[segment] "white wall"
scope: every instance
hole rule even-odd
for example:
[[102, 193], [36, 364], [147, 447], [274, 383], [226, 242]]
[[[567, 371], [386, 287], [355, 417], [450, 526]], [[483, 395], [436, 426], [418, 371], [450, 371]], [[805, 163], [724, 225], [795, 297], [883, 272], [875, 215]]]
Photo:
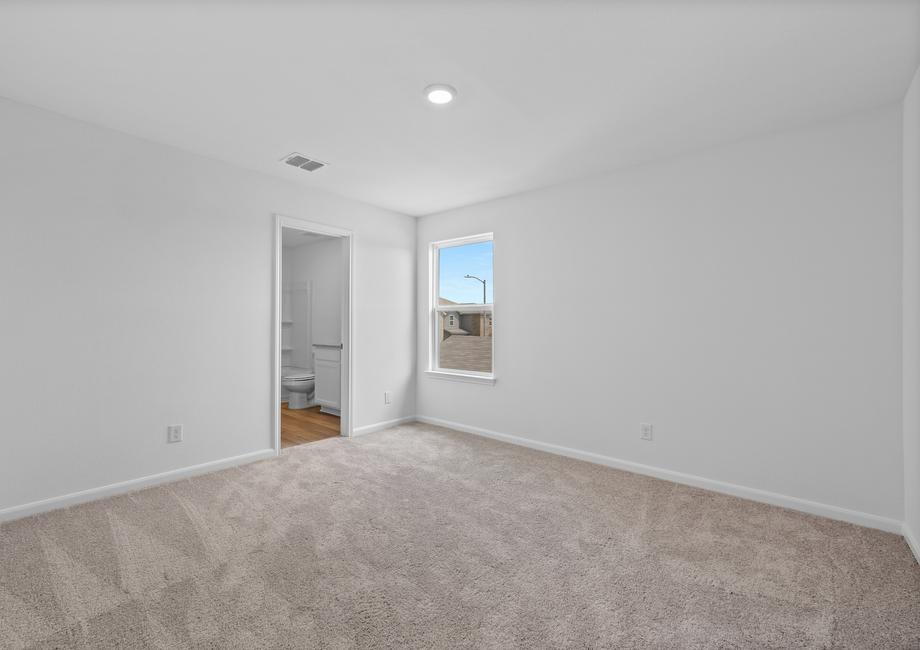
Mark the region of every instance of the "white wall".
[[[903, 514], [900, 366], [901, 299], [900, 106], [894, 106], [809, 128], [751, 140], [693, 155], [421, 218], [418, 231], [419, 332], [427, 332], [427, 243], [492, 230], [494, 247], [496, 385], [487, 387], [418, 376], [418, 411], [425, 416], [843, 508], [899, 522]], [[653, 422], [655, 441], [639, 440], [639, 422]], [[419, 371], [427, 368], [427, 339], [419, 337]]]
[[920, 561], [920, 69], [917, 70], [903, 104], [903, 167], [902, 171], [903, 209], [903, 383], [903, 428], [905, 530]]
[[[292, 285], [291, 269], [292, 261], [287, 248], [283, 248], [282, 252], [281, 331], [281, 366], [296, 366], [305, 367], [299, 363], [305, 361], [310, 348], [310, 341], [309, 322], [307, 322], [307, 308], [308, 291], [298, 286], [296, 294]], [[280, 386], [280, 401], [288, 401], [289, 393], [284, 387]]]
[[[271, 323], [273, 216], [276, 212], [351, 229], [355, 232], [355, 426], [361, 426], [414, 414], [415, 223], [413, 219], [15, 103], [0, 100], [0, 437], [0, 509], [271, 447]], [[185, 424], [185, 442], [166, 445], [165, 426], [171, 423]], [[393, 391], [394, 404], [383, 404], [383, 391]]]
[[[343, 239], [325, 239], [306, 245], [288, 249], [283, 252], [291, 259], [290, 277], [293, 282], [310, 282], [312, 290], [311, 341], [307, 344], [336, 344], [341, 342], [342, 297], [344, 293], [343, 260]], [[306, 367], [312, 368], [312, 361], [308, 357]]]

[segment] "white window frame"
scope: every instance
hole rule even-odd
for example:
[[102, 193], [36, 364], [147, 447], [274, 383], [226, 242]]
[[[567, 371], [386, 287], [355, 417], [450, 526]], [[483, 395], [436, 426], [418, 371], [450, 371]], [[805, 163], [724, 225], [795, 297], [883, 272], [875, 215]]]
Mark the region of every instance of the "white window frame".
[[[439, 305], [439, 253], [441, 249], [488, 241], [493, 242], [493, 257], [494, 255], [494, 238], [491, 232], [471, 236], [433, 242], [429, 246], [429, 359], [426, 375], [433, 378], [484, 384], [495, 384], [495, 369], [494, 286], [493, 284], [493, 302], [489, 304], [480, 304], [464, 305], [458, 310], [458, 305]], [[446, 368], [439, 367], [440, 327], [440, 314], [447, 311], [457, 311], [464, 313], [491, 313], [493, 323], [491, 340], [492, 346], [492, 373]], [[493, 281], [494, 279], [494, 256], [493, 258]]]

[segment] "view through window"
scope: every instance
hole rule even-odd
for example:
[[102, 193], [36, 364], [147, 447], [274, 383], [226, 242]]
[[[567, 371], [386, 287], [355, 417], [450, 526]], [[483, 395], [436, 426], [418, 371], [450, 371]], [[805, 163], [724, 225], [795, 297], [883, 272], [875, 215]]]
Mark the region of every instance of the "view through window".
[[436, 369], [490, 375], [492, 371], [493, 341], [493, 286], [492, 279], [493, 243], [490, 235], [434, 245], [437, 274], [437, 304], [434, 311], [436, 338]]

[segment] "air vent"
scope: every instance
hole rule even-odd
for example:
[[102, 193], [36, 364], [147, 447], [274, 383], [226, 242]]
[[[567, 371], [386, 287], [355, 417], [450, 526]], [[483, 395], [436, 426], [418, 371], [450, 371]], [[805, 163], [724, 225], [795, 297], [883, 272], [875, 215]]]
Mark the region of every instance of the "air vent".
[[313, 160], [301, 154], [295, 152], [282, 159], [283, 162], [289, 165], [312, 172], [327, 166], [327, 164], [319, 161]]

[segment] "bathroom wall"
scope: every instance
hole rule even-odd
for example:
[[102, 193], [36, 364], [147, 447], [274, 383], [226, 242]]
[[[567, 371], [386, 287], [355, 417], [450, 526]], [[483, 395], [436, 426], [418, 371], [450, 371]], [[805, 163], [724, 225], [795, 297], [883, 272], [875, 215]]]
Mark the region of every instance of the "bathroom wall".
[[[344, 289], [343, 239], [330, 238], [285, 250], [290, 261], [290, 276], [292, 283], [309, 283], [312, 292], [311, 335], [310, 344], [341, 344], [342, 300]], [[309, 358], [303, 359], [298, 357], [298, 364], [303, 363], [311, 364]], [[312, 364], [302, 366], [311, 368]]]
[[[0, 101], [0, 407], [3, 446], [0, 455], [0, 519], [47, 506], [38, 501], [99, 489], [204, 464], [257, 457], [271, 447], [272, 303], [274, 213], [281, 213], [352, 230], [355, 234], [355, 427], [362, 427], [414, 414], [415, 322], [415, 219], [18, 103]], [[166, 445], [166, 426], [184, 424], [185, 442]], [[384, 405], [383, 391], [392, 391], [393, 404]]]
[[286, 284], [283, 294], [289, 306], [287, 316], [291, 323], [282, 325], [282, 340], [284, 348], [289, 346], [290, 350], [282, 350], [282, 364], [304, 368], [311, 369], [312, 355], [312, 342], [311, 329], [312, 325], [311, 310], [311, 289], [309, 282], [301, 281], [291, 278]]
[[[314, 370], [313, 344], [341, 344], [341, 335], [345, 272], [346, 272], [345, 240], [336, 238], [324, 238], [304, 245], [285, 247], [282, 253], [283, 316], [293, 321], [289, 324], [282, 324], [282, 346], [291, 347], [289, 351], [282, 350], [282, 364]], [[288, 392], [282, 388], [281, 401], [288, 400]]]
[[[282, 250], [281, 331], [281, 365], [309, 368], [311, 335], [310, 308], [310, 286], [303, 282], [296, 282], [292, 276], [292, 261], [290, 253], [294, 248], [285, 246]], [[289, 393], [283, 386], [279, 386], [281, 403], [289, 399]]]

